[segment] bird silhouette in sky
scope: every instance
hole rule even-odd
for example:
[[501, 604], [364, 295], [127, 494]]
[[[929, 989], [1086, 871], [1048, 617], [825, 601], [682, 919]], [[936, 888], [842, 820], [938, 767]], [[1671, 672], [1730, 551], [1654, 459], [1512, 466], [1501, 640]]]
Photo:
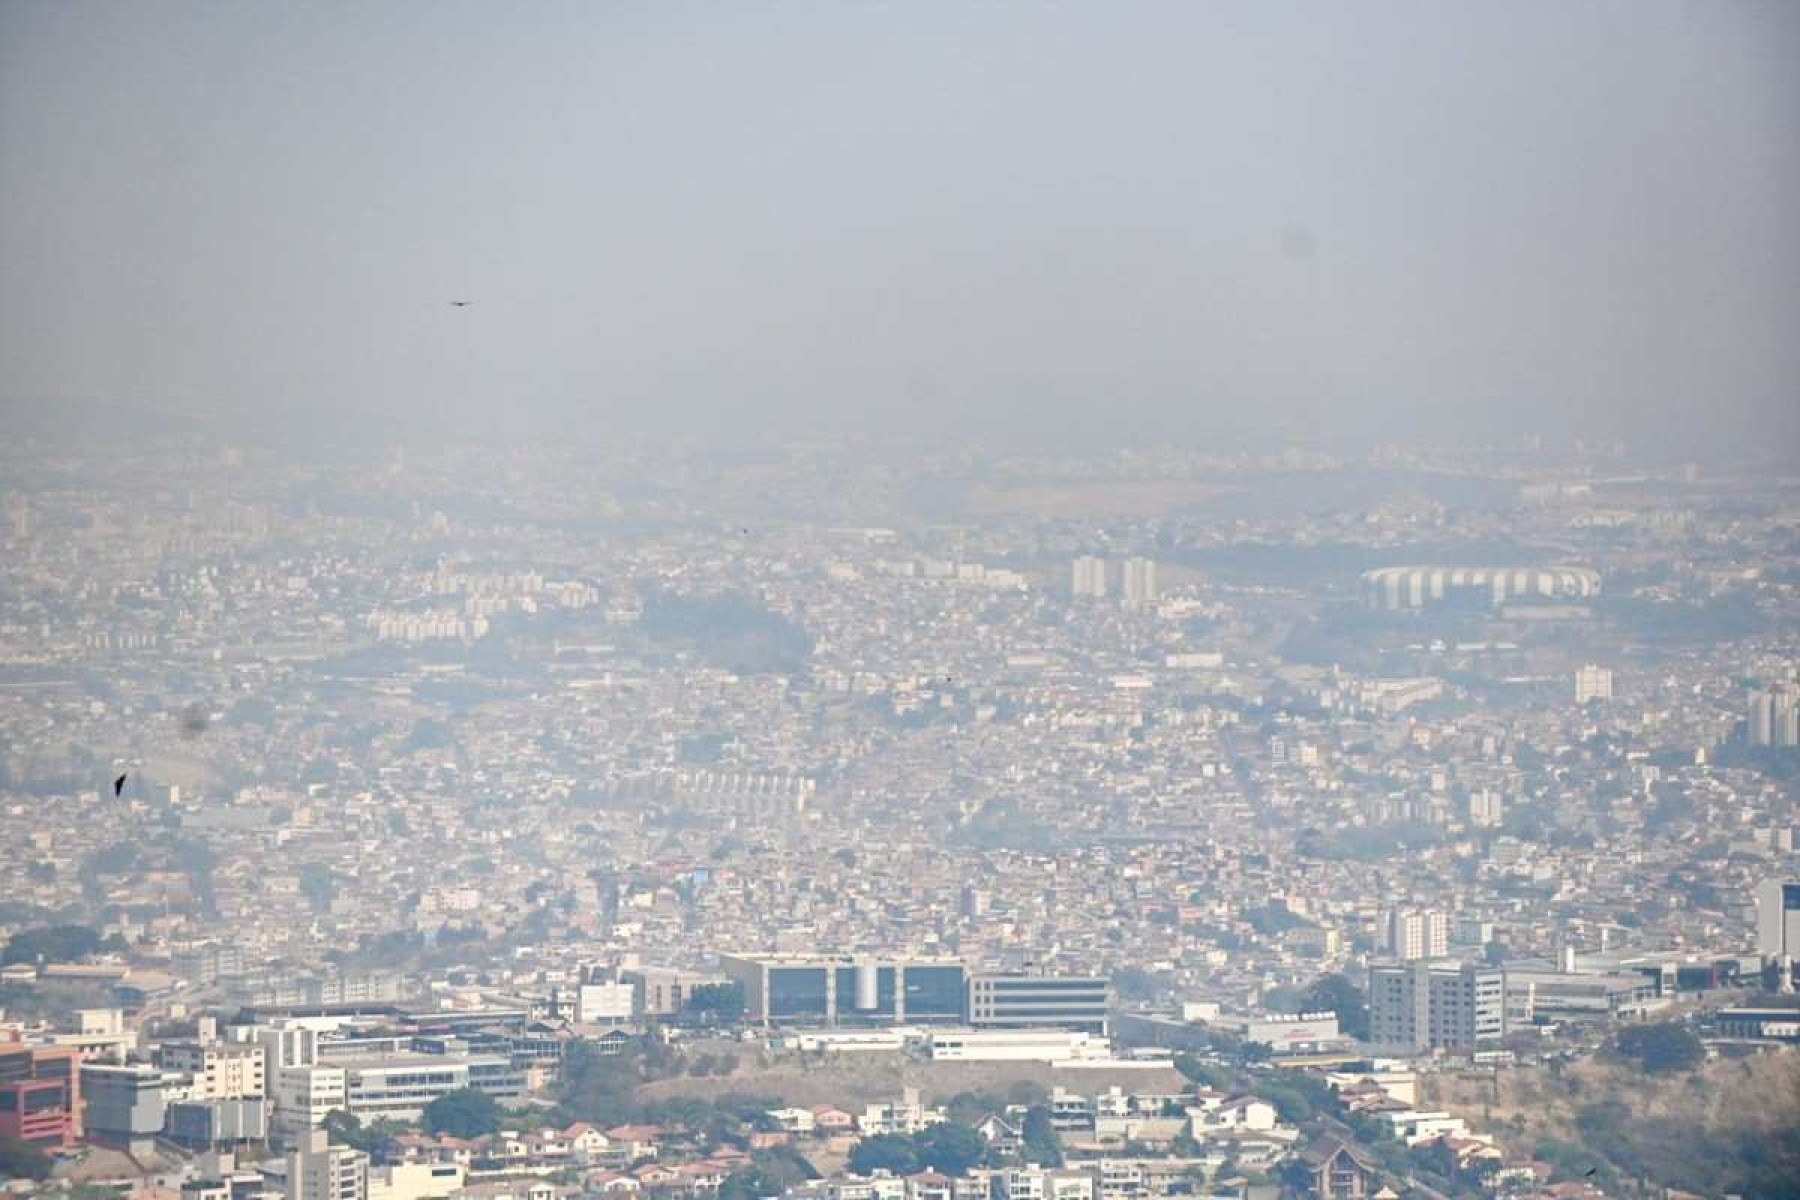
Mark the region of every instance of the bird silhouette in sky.
[[464, 308], [471, 306], [472, 302], [465, 300], [454, 300], [450, 302], [451, 307]]
[[113, 787], [115, 798], [120, 796], [127, 779], [127, 773], [122, 773], [113, 780]]

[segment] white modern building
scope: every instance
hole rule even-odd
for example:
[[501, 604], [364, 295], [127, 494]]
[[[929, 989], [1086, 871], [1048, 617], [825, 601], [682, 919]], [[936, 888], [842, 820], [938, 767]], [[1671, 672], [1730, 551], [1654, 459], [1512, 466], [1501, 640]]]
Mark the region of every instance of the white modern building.
[[1374, 964], [1369, 970], [1370, 1040], [1375, 1043], [1409, 1047], [1415, 1051], [1444, 1050], [1466, 1053], [1503, 1038], [1508, 1030], [1506, 975], [1502, 969], [1452, 961], [1443, 962], [1421, 959], [1407, 962]]
[[1103, 1059], [1112, 1057], [1109, 1039], [1080, 1031], [1044, 1029], [1018, 1030], [933, 1029], [925, 1039], [925, 1050], [932, 1061], [1030, 1061], [1049, 1062]]
[[1103, 598], [1107, 591], [1106, 563], [1099, 557], [1085, 556], [1074, 560], [1072, 571], [1072, 592], [1076, 597]]
[[196, 1041], [164, 1043], [160, 1048], [158, 1060], [163, 1069], [188, 1075], [194, 1080], [188, 1091], [191, 1100], [263, 1098], [266, 1094], [265, 1048], [259, 1043], [204, 1043]]
[[329, 1111], [347, 1108], [346, 1072], [341, 1066], [304, 1065], [275, 1068], [269, 1075], [273, 1114], [270, 1133], [280, 1144], [299, 1145], [311, 1130], [320, 1127]]
[[1800, 879], [1771, 878], [1763, 881], [1756, 890], [1757, 924], [1757, 951], [1765, 962], [1789, 963], [1800, 955]]
[[1383, 939], [1386, 952], [1400, 961], [1440, 958], [1448, 954], [1450, 941], [1450, 921], [1445, 913], [1434, 911], [1409, 911], [1394, 909], [1387, 914]]
[[1147, 558], [1138, 557], [1125, 560], [1122, 569], [1122, 593], [1125, 604], [1135, 607], [1144, 607], [1154, 604], [1158, 597], [1155, 561]]
[[288, 1200], [369, 1200], [369, 1160], [366, 1154], [346, 1146], [331, 1145], [324, 1130], [316, 1129], [309, 1132], [303, 1141], [280, 1162], [263, 1168]]
[[1585, 704], [1591, 701], [1610, 701], [1613, 696], [1613, 674], [1611, 670], [1595, 664], [1585, 664], [1577, 670], [1575, 678], [1575, 699], [1577, 704]]

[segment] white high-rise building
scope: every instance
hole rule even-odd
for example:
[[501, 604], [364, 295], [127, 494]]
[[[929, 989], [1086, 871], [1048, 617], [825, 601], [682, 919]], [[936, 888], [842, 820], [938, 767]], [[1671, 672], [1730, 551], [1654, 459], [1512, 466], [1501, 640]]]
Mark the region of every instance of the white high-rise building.
[[1107, 575], [1105, 561], [1097, 557], [1083, 556], [1074, 560], [1072, 571], [1072, 593], [1078, 597], [1103, 598], [1107, 591]]
[[1765, 960], [1780, 960], [1800, 957], [1800, 879], [1770, 878], [1759, 884], [1756, 892], [1758, 953]]
[[162, 1043], [158, 1055], [159, 1064], [163, 1069], [182, 1073], [193, 1077], [188, 1098], [198, 1100], [225, 1099], [259, 1099], [266, 1096], [265, 1047], [259, 1043], [211, 1043], [198, 1041]]
[[1595, 664], [1587, 664], [1578, 669], [1575, 678], [1575, 699], [1577, 704], [1585, 704], [1594, 700], [1611, 701], [1613, 692], [1613, 674], [1611, 670]]
[[1155, 603], [1158, 597], [1155, 561], [1147, 558], [1137, 557], [1125, 561], [1122, 570], [1122, 592], [1125, 603], [1132, 606], [1147, 606]]
[[1504, 801], [1500, 793], [1484, 788], [1471, 793], [1468, 798], [1468, 817], [1471, 825], [1483, 828], [1491, 828], [1500, 825], [1504, 817]]
[[285, 1200], [368, 1200], [368, 1155], [351, 1147], [330, 1145], [326, 1130], [313, 1129], [299, 1147], [285, 1157]]
[[311, 1065], [273, 1069], [268, 1074], [268, 1085], [273, 1111], [271, 1131], [277, 1141], [287, 1144], [301, 1144], [310, 1131], [322, 1125], [327, 1114], [335, 1109], [348, 1109], [348, 1082], [345, 1069], [340, 1066]]
[[1386, 950], [1395, 958], [1404, 961], [1444, 957], [1448, 952], [1450, 940], [1450, 923], [1446, 913], [1431, 911], [1406, 911], [1395, 909], [1388, 913], [1385, 934]]
[[1748, 741], [1754, 746], [1787, 747], [1800, 746], [1800, 692], [1788, 684], [1778, 683], [1765, 690], [1755, 690], [1750, 693], [1747, 726]]
[[594, 1025], [627, 1023], [632, 1020], [634, 1009], [634, 989], [632, 984], [614, 979], [596, 979], [578, 986], [576, 1001], [576, 1019], [578, 1023]]
[[1404, 963], [1370, 965], [1370, 1042], [1411, 1047], [1419, 1051], [1431, 1049], [1467, 1051], [1499, 1042], [1507, 1033], [1506, 976], [1501, 968], [1420, 960]]

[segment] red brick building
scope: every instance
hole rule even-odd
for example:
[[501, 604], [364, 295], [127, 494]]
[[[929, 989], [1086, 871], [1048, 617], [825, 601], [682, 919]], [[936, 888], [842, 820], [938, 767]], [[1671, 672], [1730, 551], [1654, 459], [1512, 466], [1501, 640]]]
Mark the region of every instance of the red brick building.
[[14, 1137], [45, 1149], [63, 1148], [72, 1144], [81, 1136], [79, 1108], [79, 1056], [73, 1047], [36, 1047], [14, 1042], [0, 1044], [0, 1136]]

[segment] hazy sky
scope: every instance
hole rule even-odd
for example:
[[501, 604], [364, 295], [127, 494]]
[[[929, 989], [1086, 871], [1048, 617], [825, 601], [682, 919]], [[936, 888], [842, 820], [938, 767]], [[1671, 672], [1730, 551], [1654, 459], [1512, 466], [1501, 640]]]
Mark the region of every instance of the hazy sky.
[[975, 421], [1175, 428], [1221, 413], [1369, 430], [1408, 422], [1741, 435], [1800, 448], [1800, 4], [1712, 2], [1098, 3], [168, 3], [10, 0], [0, 7], [0, 399], [15, 414], [70, 397], [219, 411], [535, 431], [576, 410], [625, 423], [822, 421], [953, 428]]

